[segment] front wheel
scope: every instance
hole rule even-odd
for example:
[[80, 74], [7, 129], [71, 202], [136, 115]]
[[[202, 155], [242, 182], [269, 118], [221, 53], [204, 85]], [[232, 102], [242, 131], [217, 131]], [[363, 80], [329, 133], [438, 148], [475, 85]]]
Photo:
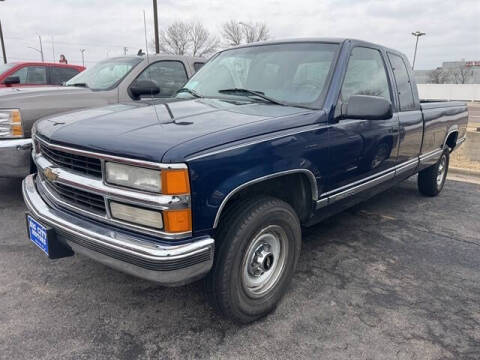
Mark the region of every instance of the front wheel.
[[419, 172], [418, 177], [418, 188], [420, 192], [424, 195], [429, 196], [435, 196], [439, 194], [443, 188], [446, 180], [449, 164], [449, 153], [448, 147], [442, 154], [438, 162], [434, 165]]
[[210, 300], [215, 308], [224, 315], [238, 322], [247, 323], [255, 320], [271, 312], [283, 296], [294, 273], [301, 246], [301, 231], [299, 219], [290, 205], [278, 199], [262, 196], [240, 202], [228, 210], [227, 214], [221, 220], [219, 230], [216, 237], [217, 249], [213, 268], [207, 277], [206, 282], [207, 290]]

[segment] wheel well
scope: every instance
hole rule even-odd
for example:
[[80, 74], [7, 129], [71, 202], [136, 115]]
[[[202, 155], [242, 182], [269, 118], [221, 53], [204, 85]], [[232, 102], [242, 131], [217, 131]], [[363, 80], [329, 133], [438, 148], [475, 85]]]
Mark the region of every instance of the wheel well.
[[458, 136], [458, 132], [457, 131], [453, 131], [455, 132], [450, 133], [447, 138], [445, 144], [449, 147], [451, 151], [455, 148]]
[[223, 217], [228, 211], [228, 209], [244, 199], [252, 196], [263, 195], [271, 196], [287, 202], [295, 211], [301, 222], [307, 221], [312, 211], [312, 186], [310, 181], [305, 174], [300, 173], [284, 175], [262, 181], [248, 186], [235, 193], [232, 197], [228, 199], [224, 207], [218, 210], [221, 211], [219, 223]]

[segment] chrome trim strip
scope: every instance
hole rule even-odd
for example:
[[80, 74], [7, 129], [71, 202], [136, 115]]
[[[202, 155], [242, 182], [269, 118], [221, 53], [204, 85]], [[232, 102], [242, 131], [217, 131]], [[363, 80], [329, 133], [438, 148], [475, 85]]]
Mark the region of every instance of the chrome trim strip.
[[395, 176], [413, 169], [417, 167], [419, 163], [419, 157], [406, 161], [394, 167], [349, 184], [322, 194], [321, 198], [316, 203], [316, 209], [319, 209], [340, 200], [375, 186], [383, 182], [394, 178]]
[[[269, 137], [264, 137], [260, 139], [253, 140], [242, 144], [235, 145], [220, 149], [186, 158], [187, 161], [192, 161], [200, 159], [206, 157], [233, 150], [248, 146], [281, 138], [298, 134], [306, 132], [318, 130], [323, 128], [326, 126], [320, 126], [316, 125], [309, 125], [309, 128], [298, 131], [285, 133]], [[268, 136], [268, 134], [264, 134], [257, 137]]]
[[388, 173], [362, 184], [336, 194], [328, 197], [328, 203], [330, 204], [334, 202], [338, 201], [355, 194], [368, 189], [377, 185], [383, 182], [394, 178], [396, 172], [392, 171]]
[[415, 168], [418, 167], [419, 163], [419, 159], [417, 156], [417, 158], [407, 161], [395, 167], [395, 175], [398, 175], [402, 173], [406, 172]]
[[140, 266], [127, 263], [121, 260], [94, 252], [77, 244], [75, 249], [89, 256], [110, 266], [139, 277], [165, 284], [174, 284], [183, 282], [208, 272], [212, 265], [213, 259], [214, 239], [209, 237], [202, 238], [190, 243], [179, 245], [164, 245], [112, 230], [61, 211], [49, 207], [40, 196], [35, 186], [35, 175], [29, 175], [24, 180], [22, 186], [23, 196], [28, 209], [37, 220], [45, 225], [59, 229], [72, 236], [68, 240], [69, 244], [74, 243], [76, 237], [96, 244], [103, 249], [115, 251], [132, 256], [140, 261], [147, 260], [160, 264], [164, 261], [170, 261], [178, 259], [187, 259], [191, 256], [206, 251], [211, 251], [210, 259], [194, 266], [168, 271], [149, 270]]
[[187, 169], [186, 164], [181, 164], [177, 163], [173, 164], [168, 164], [152, 162], [121, 157], [89, 151], [74, 148], [53, 144], [46, 141], [35, 135], [35, 139], [43, 143], [47, 146], [51, 148], [70, 153], [99, 159], [104, 161], [108, 161], [117, 162], [129, 165], [136, 166], [144, 167], [154, 169]]
[[251, 180], [243, 184], [238, 186], [227, 194], [228, 195], [224, 198], [217, 211], [214, 222], [213, 226], [214, 230], [218, 225], [221, 214], [225, 206], [228, 201], [234, 194], [243, 189], [251, 185], [267, 180], [285, 175], [291, 174], [300, 173], [306, 174], [309, 179], [311, 186], [312, 196], [312, 200], [315, 201], [318, 199], [318, 191], [316, 179], [314, 175], [310, 170], [306, 169], [293, 169], [291, 170], [283, 171], [261, 177]]
[[420, 160], [420, 164], [423, 164], [435, 158], [436, 157], [440, 158], [441, 154], [443, 153], [443, 149], [438, 149], [434, 150], [425, 154], [420, 155], [419, 160]]
[[392, 169], [387, 169], [385, 170], [354, 182], [335, 189], [329, 191], [320, 195], [323, 197], [328, 196], [350, 188], [376, 178], [387, 173], [392, 172]]

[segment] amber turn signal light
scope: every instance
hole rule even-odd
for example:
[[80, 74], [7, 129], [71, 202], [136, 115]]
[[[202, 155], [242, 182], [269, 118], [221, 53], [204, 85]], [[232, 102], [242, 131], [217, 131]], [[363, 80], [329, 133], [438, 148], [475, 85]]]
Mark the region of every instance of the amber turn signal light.
[[174, 233], [187, 232], [192, 230], [191, 211], [190, 209], [183, 209], [179, 210], [169, 210], [163, 211], [164, 230], [169, 233]]
[[169, 169], [167, 170], [162, 170], [161, 174], [162, 186], [162, 193], [168, 195], [190, 194], [190, 189], [188, 173], [188, 169]]

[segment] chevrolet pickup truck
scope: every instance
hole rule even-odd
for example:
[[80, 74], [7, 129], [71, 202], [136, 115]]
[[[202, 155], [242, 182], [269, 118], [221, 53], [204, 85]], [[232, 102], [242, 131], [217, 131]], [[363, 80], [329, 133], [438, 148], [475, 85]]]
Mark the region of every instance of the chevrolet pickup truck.
[[125, 102], [138, 101], [142, 97], [152, 97], [168, 99], [193, 75], [198, 67], [205, 63], [206, 59], [183, 56], [163, 55], [154, 55], [149, 57], [129, 56], [107, 59], [84, 71], [66, 82], [66, 86], [7, 88], [0, 89], [0, 177], [24, 177], [29, 173], [32, 166], [30, 159], [31, 145], [30, 131], [33, 123], [40, 118], [45, 116], [79, 109], [96, 107]]
[[119, 105], [52, 117], [38, 122], [35, 128], [33, 157], [39, 174], [28, 176], [23, 183], [23, 194], [28, 209], [27, 222], [30, 239], [52, 258], [68, 256], [78, 252], [124, 272], [165, 285], [179, 285], [204, 277], [208, 296], [215, 308], [235, 321], [248, 323], [272, 311], [285, 293], [294, 273], [301, 249], [302, 227], [311, 225], [418, 173], [418, 189], [425, 196], [438, 196], [444, 185], [449, 163], [449, 154], [466, 139], [467, 106], [460, 102], [420, 102], [411, 68], [405, 56], [397, 51], [359, 40], [320, 38], [259, 43], [241, 46], [218, 53], [178, 91], [175, 101], [165, 104], [141, 104]]

